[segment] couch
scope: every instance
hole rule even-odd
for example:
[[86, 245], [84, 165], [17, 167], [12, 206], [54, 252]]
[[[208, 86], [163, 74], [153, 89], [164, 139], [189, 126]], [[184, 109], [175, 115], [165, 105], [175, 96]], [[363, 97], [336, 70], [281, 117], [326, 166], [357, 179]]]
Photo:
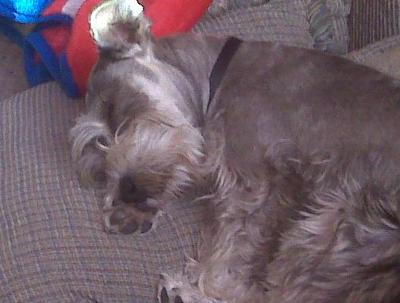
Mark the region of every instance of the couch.
[[[38, 303], [52, 302], [149, 303], [156, 302], [156, 286], [161, 272], [174, 272], [182, 269], [186, 256], [195, 257], [201, 226], [207, 223], [207, 215], [201, 202], [182, 201], [171, 206], [161, 218], [157, 229], [143, 235], [110, 235], [103, 231], [101, 207], [101, 190], [80, 187], [71, 159], [68, 132], [82, 108], [83, 101], [68, 99], [55, 83], [49, 83], [21, 93], [0, 103], [0, 302], [7, 303], [21, 302]], [[295, 0], [246, 1], [231, 0], [225, 9], [210, 12], [193, 31], [218, 35], [234, 35], [246, 40], [260, 40], [273, 41], [299, 47], [314, 48], [341, 55], [400, 77], [400, 19], [399, 2], [395, 0]]]

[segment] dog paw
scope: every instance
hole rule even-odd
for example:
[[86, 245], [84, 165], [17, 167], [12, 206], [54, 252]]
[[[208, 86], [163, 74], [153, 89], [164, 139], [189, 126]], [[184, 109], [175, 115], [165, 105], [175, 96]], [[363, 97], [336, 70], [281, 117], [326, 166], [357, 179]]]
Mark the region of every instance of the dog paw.
[[145, 209], [139, 209], [131, 205], [123, 204], [124, 205], [115, 206], [104, 210], [104, 218], [105, 228], [107, 232], [114, 233], [131, 234], [136, 232], [142, 234], [147, 232], [154, 228], [156, 219], [159, 213], [159, 211], [155, 208], [149, 207]]
[[225, 302], [205, 297], [195, 285], [191, 284], [185, 276], [177, 274], [172, 276], [166, 274], [162, 274], [158, 289], [158, 299], [159, 303], [223, 303]]
[[182, 296], [171, 294], [171, 290], [170, 292], [169, 295], [167, 290], [164, 286], [161, 290], [159, 297], [159, 302], [162, 303], [180, 303], [184, 303], [184, 302], [181, 297]]

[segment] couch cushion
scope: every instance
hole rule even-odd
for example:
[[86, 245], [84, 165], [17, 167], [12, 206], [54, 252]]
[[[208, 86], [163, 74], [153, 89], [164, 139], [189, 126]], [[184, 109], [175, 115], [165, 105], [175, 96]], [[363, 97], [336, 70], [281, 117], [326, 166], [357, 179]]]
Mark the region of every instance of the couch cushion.
[[339, 54], [343, 54], [347, 51], [348, 41], [348, 32], [346, 19], [350, 11], [350, 6], [347, 0], [270, 0], [263, 4], [255, 0], [250, 1], [251, 5], [244, 6], [244, 4], [237, 0], [228, 0], [228, 10], [218, 14], [208, 14], [195, 29], [195, 31], [224, 36], [229, 35], [233, 35], [245, 40], [255, 40], [272, 41], [282, 43], [288, 45], [309, 48], [315, 48]]
[[371, 44], [357, 51], [350, 52], [346, 57], [357, 62], [368, 66], [390, 75], [395, 78], [400, 79], [400, 35], [396, 35]]

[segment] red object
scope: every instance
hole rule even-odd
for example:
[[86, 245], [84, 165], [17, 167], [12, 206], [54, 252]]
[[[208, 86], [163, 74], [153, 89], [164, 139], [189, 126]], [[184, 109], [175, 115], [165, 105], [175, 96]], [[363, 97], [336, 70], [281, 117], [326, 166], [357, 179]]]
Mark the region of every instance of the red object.
[[198, 22], [212, 2], [212, 0], [142, 0], [141, 2], [145, 9], [144, 13], [152, 22], [152, 33], [158, 38], [188, 31]]
[[88, 19], [91, 11], [99, 4], [100, 0], [85, 0], [85, 1], [78, 12], [76, 16], [74, 24], [72, 28], [72, 32], [66, 51], [68, 60], [74, 79], [77, 84], [82, 95], [86, 92], [87, 84], [91, 70], [98, 58], [98, 53], [96, 45], [91, 37]]
[[[205, 13], [212, 1], [213, 0], [142, 0], [141, 2], [144, 7], [144, 14], [151, 20], [152, 25], [151, 29], [154, 36], [159, 38], [189, 31], [201, 18]], [[89, 25], [86, 21], [91, 11], [99, 2], [99, 0], [86, 0], [83, 4], [76, 17], [76, 21], [72, 29], [72, 33], [71, 38], [67, 47], [67, 54], [74, 78], [78, 85], [81, 92], [85, 92], [88, 78], [92, 67], [95, 63], [97, 59], [97, 51], [95, 45], [92, 40], [88, 41], [89, 33]]]
[[[86, 93], [87, 83], [91, 70], [98, 58], [98, 52], [95, 44], [91, 36], [89, 26], [89, 16], [95, 6], [99, 4], [102, 0], [54, 0], [52, 4], [43, 13], [44, 17], [62, 13], [64, 8], [67, 4], [76, 3], [77, 11], [70, 16], [73, 18], [72, 26], [64, 25], [51, 26], [42, 30], [42, 34], [53, 54], [59, 59], [60, 63], [54, 62], [53, 57], [46, 58], [47, 53], [39, 53], [35, 54], [36, 62], [45, 61], [47, 66], [53, 65], [53, 77], [57, 80], [61, 82], [62, 86], [71, 97], [81, 96]], [[168, 36], [188, 31], [197, 23], [204, 14], [213, 0], [138, 0], [144, 7], [144, 14], [151, 20], [152, 24], [151, 31], [156, 38]]]

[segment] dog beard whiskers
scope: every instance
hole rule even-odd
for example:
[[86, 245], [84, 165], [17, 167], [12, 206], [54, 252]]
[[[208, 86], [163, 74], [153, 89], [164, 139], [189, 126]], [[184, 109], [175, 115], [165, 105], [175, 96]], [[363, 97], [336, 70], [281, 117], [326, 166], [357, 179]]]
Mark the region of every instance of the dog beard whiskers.
[[104, 168], [105, 156], [109, 146], [112, 142], [112, 137], [111, 132], [107, 124], [102, 120], [92, 116], [93, 115], [82, 115], [77, 120], [77, 124], [70, 130], [70, 139], [72, 142], [72, 158], [78, 172], [83, 183], [87, 185], [93, 183], [100, 179], [103, 180]]
[[123, 121], [116, 133], [113, 146], [109, 149], [108, 156], [108, 166], [119, 178], [129, 171], [133, 171], [136, 174], [148, 175], [155, 183], [160, 177], [166, 180], [165, 191], [162, 195], [163, 198], [173, 199], [180, 196], [184, 188], [190, 185], [198, 172], [198, 167], [203, 157], [203, 138], [200, 133], [199, 130], [186, 123], [177, 123], [163, 114], [156, 111], [149, 111], [138, 117]]
[[104, 121], [95, 118], [89, 115], [85, 115], [78, 118], [76, 126], [72, 128], [70, 133], [70, 137], [73, 142], [72, 149], [72, 157], [75, 162], [81, 157], [84, 152], [85, 147], [89, 144], [101, 139], [106, 141], [106, 144], [110, 144], [112, 136], [108, 126]]
[[120, 124], [117, 128], [114, 135], [114, 140], [115, 144], [119, 144], [120, 142], [119, 143], [119, 138], [118, 138], [120, 134], [121, 131], [128, 121], [129, 119], [127, 116]]

